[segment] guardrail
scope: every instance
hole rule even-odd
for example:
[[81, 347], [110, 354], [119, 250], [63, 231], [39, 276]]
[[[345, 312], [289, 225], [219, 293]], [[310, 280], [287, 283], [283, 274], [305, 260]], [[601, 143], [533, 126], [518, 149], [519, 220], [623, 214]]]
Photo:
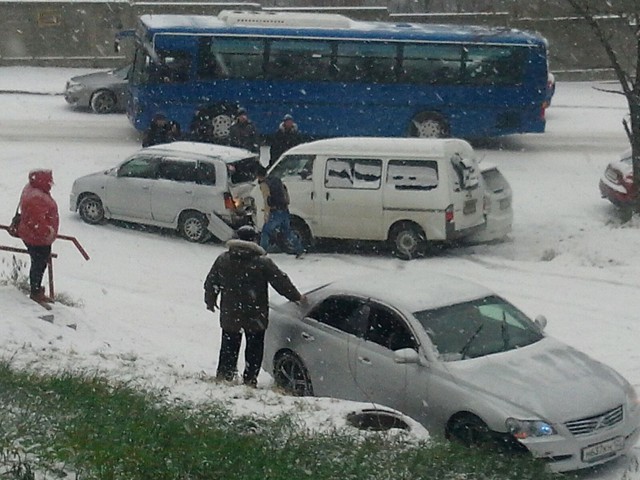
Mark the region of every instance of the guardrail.
[[[47, 266], [49, 289], [49, 295], [52, 299], [55, 297], [53, 264], [53, 259], [58, 257], [57, 253], [52, 252], [47, 262]], [[76, 237], [65, 235], [57, 235], [56, 239], [71, 241], [86, 261], [90, 259], [89, 255], [79, 242]], [[10, 252], [28, 254], [26, 249], [2, 245], [0, 245], [0, 251], [6, 251]], [[0, 230], [4, 230], [8, 232], [9, 226], [0, 224]]]

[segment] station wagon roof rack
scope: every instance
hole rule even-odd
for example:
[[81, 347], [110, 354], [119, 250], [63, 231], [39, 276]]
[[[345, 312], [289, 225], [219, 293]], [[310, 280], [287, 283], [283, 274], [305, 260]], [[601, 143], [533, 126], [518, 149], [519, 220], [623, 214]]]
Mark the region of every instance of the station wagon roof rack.
[[254, 11], [222, 10], [218, 15], [219, 19], [229, 25], [252, 26], [277, 27], [284, 27], [337, 28], [350, 28], [352, 20], [345, 16], [338, 14], [318, 13], [296, 12], [276, 12]]

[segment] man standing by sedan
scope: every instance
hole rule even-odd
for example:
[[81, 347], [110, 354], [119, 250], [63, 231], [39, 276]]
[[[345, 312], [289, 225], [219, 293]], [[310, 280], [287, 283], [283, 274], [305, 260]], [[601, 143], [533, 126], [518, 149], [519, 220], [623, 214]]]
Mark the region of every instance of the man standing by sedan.
[[207, 276], [204, 285], [204, 298], [207, 309], [213, 312], [218, 308], [217, 299], [220, 294], [220, 324], [222, 328], [222, 339], [216, 376], [217, 380], [232, 381], [235, 377], [240, 346], [243, 331], [246, 339], [245, 356], [245, 367], [242, 378], [245, 385], [255, 388], [263, 357], [265, 332], [268, 325], [268, 286], [271, 285], [278, 293], [295, 302], [306, 301], [305, 296], [298, 291], [289, 278], [266, 254], [265, 250], [257, 244], [258, 234], [254, 227], [246, 225], [236, 231], [237, 238], [227, 241], [228, 250], [216, 259]]

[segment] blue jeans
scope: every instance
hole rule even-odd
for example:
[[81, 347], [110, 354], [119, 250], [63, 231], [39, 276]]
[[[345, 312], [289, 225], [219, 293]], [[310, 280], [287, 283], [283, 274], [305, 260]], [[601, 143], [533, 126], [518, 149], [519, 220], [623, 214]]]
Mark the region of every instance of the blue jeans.
[[288, 211], [280, 210], [270, 210], [268, 221], [263, 226], [261, 234], [260, 245], [263, 249], [267, 250], [271, 241], [272, 236], [276, 230], [280, 229], [287, 242], [293, 249], [296, 255], [302, 253], [304, 249], [300, 239], [291, 229], [290, 224], [290, 216]]

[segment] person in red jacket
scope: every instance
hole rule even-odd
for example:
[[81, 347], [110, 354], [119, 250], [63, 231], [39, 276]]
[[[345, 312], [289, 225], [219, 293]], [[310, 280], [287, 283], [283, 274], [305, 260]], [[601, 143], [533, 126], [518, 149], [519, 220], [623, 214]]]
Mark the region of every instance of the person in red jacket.
[[38, 302], [54, 302], [51, 298], [47, 297], [41, 284], [51, 252], [51, 247], [58, 233], [59, 221], [58, 206], [50, 193], [53, 183], [52, 170], [32, 170], [28, 175], [29, 181], [22, 191], [20, 202], [21, 219], [18, 228], [18, 235], [25, 244], [31, 259], [29, 279], [30, 283], [30, 298]]

